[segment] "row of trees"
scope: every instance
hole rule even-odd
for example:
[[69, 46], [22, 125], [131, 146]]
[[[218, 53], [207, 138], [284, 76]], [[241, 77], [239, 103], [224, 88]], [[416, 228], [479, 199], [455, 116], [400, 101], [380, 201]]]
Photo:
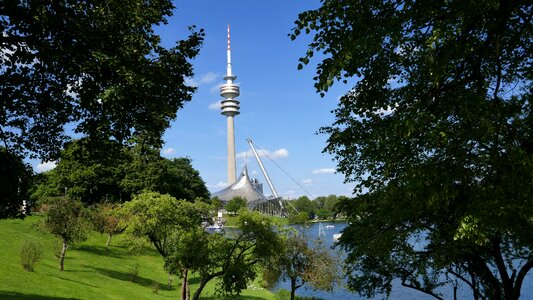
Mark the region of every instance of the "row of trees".
[[85, 203], [92, 204], [103, 202], [123, 202], [131, 199], [133, 195], [137, 194], [144, 190], [156, 191], [164, 194], [168, 194], [176, 198], [192, 201], [197, 198], [209, 199], [209, 193], [198, 171], [193, 168], [190, 159], [186, 158], [167, 159], [160, 156], [158, 149], [137, 144], [131, 147], [126, 147], [114, 142], [109, 141], [104, 149], [93, 149], [88, 139], [80, 139], [68, 143], [61, 153], [61, 157], [55, 169], [39, 175], [32, 190], [31, 198], [36, 201], [43, 198], [68, 194], [70, 197], [80, 199]]
[[[55, 169], [40, 175], [31, 195], [42, 206], [45, 217], [41, 227], [59, 237], [62, 246], [59, 255], [59, 269], [64, 271], [64, 259], [69, 245], [84, 240], [92, 229], [108, 235], [107, 246], [115, 234], [120, 233], [126, 246], [137, 250], [150, 243], [164, 259], [164, 269], [169, 273], [169, 285], [175, 275], [182, 278], [181, 299], [190, 299], [189, 283], [191, 274], [199, 276], [200, 284], [191, 299], [198, 299], [207, 283], [216, 278], [220, 281], [218, 292], [225, 294], [240, 293], [257, 274], [260, 268], [276, 270], [274, 280], [280, 277], [290, 278], [293, 298], [297, 288], [308, 282], [320, 289], [331, 289], [334, 283], [338, 281], [338, 265], [325, 249], [307, 247], [307, 241], [295, 234], [279, 234], [283, 231], [274, 227], [268, 219], [257, 214], [244, 211], [239, 215], [239, 231], [231, 235], [209, 234], [203, 228], [211, 222], [221, 203], [215, 199], [209, 200], [209, 194], [198, 172], [192, 168], [190, 159], [170, 159], [161, 158], [157, 149], [139, 145], [128, 147], [109, 141], [104, 149], [92, 149], [87, 138], [68, 142]], [[312, 275], [318, 270], [314, 264], [329, 259], [329, 268], [319, 269], [333, 274], [328, 277]], [[247, 202], [243, 199], [234, 199], [227, 205], [235, 204], [237, 211]], [[300, 248], [290, 247], [298, 240]], [[291, 263], [299, 265], [290, 272]]]
[[155, 192], [143, 192], [124, 204], [111, 206], [104, 204], [89, 209], [80, 201], [65, 196], [50, 198], [46, 205], [45, 217], [41, 225], [46, 230], [60, 238], [62, 247], [59, 257], [59, 269], [63, 272], [65, 255], [68, 247], [74, 243], [84, 240], [92, 228], [109, 234], [108, 245], [112, 234], [120, 232], [126, 244], [136, 249], [145, 244], [151, 244], [163, 258], [164, 268], [169, 273], [169, 285], [171, 285], [173, 275], [182, 277], [181, 299], [191, 299], [189, 286], [191, 273], [199, 277], [199, 286], [193, 294], [192, 299], [198, 299], [207, 283], [218, 277], [218, 292], [222, 294], [239, 294], [257, 275], [261, 269], [268, 270], [270, 280], [277, 281], [279, 277], [291, 280], [291, 299], [295, 298], [295, 290], [309, 282], [316, 289], [330, 290], [340, 281], [338, 260], [321, 244], [309, 245], [309, 241], [294, 231], [275, 227], [269, 218], [253, 212], [241, 211], [238, 221], [238, 230], [223, 234], [209, 234], [204, 227], [213, 220], [216, 205], [210, 205], [199, 199], [195, 201], [179, 200], [167, 194], [163, 195]]
[[[342, 212], [339, 208], [339, 203], [349, 200], [346, 196], [337, 196], [332, 194], [328, 196], [321, 196], [311, 200], [306, 196], [302, 196], [294, 200], [286, 200], [285, 205], [289, 219], [289, 223], [304, 223], [310, 220], [318, 219], [322, 220], [335, 219], [340, 216], [342, 216]], [[246, 208], [247, 201], [244, 197], [236, 196], [227, 203], [224, 207], [226, 211], [235, 214], [240, 210]], [[217, 201], [216, 197], [212, 201]]]
[[330, 196], [321, 196], [311, 200], [306, 196], [302, 196], [297, 199], [291, 201], [286, 205], [289, 212], [289, 217], [292, 223], [299, 223], [314, 219], [326, 220], [329, 219], [335, 219], [343, 214], [338, 208], [338, 204], [348, 200], [348, 197], [344, 196], [328, 195]]

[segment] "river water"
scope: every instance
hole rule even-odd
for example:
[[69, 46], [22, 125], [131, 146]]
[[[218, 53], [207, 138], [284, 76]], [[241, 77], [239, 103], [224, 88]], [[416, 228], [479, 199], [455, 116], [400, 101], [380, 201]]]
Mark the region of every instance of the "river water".
[[[332, 299], [337, 300], [360, 299], [367, 299], [347, 290], [344, 286], [336, 286], [332, 292], [314, 291], [306, 284], [295, 292], [298, 296], [315, 297], [327, 300]], [[393, 286], [390, 299], [407, 300], [431, 300], [435, 298], [409, 288], [402, 287], [399, 282]], [[331, 248], [334, 244], [333, 235], [341, 232], [347, 225], [346, 223], [337, 223], [323, 222], [322, 226], [324, 234], [322, 238], [326, 247]], [[520, 299], [533, 300], [533, 271], [527, 275], [522, 288]], [[318, 238], [320, 229], [320, 223], [314, 223], [309, 226], [297, 226], [296, 228], [311, 240]], [[460, 299], [473, 299], [470, 289], [459, 289], [458, 295]], [[290, 290], [290, 281], [281, 281], [272, 289], [275, 291], [282, 289]], [[442, 289], [443, 295], [445, 299], [453, 299], [452, 287]], [[384, 298], [384, 295], [380, 297], [375, 297], [378, 299]]]

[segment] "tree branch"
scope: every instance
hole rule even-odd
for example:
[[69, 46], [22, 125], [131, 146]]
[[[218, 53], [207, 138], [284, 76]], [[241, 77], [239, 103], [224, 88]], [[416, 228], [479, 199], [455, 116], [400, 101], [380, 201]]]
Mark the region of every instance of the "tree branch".
[[506, 268], [505, 263], [502, 256], [500, 244], [500, 237], [496, 238], [492, 241], [492, 245], [493, 257], [494, 255], [496, 265], [502, 279], [504, 286], [508, 285], [509, 279], [509, 275]]
[[527, 262], [520, 270], [517, 275], [514, 287], [514, 291], [513, 291], [518, 297], [518, 294], [520, 290], [526, 275], [533, 267], [533, 258], [530, 258]]
[[429, 295], [434, 297], [435, 298], [440, 300], [444, 300], [445, 299], [436, 294], [431, 291], [427, 290], [417, 286], [407, 283], [405, 278], [402, 278], [402, 286], [414, 289], [421, 292]]

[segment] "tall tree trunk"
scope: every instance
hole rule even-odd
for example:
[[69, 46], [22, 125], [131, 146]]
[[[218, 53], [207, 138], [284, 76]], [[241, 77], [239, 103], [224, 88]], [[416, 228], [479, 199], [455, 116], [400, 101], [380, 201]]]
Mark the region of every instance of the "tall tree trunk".
[[207, 277], [202, 277], [199, 285], [193, 296], [192, 300], [198, 300], [203, 289], [207, 283], [211, 278]]
[[106, 246], [109, 246], [112, 236], [111, 232], [109, 235], [108, 233], [108, 238], [106, 244]]
[[290, 299], [293, 300], [295, 299], [295, 292], [297, 288], [296, 285], [296, 278], [291, 278], [291, 290]]
[[167, 284], [169, 288], [172, 286], [173, 280], [173, 276], [169, 271], [168, 276], [168, 282]]
[[185, 268], [182, 273], [183, 277], [181, 289], [181, 299], [184, 300], [189, 300], [189, 298], [187, 294], [188, 286], [188, 270], [189, 269]]
[[64, 270], [64, 260], [66, 251], [68, 246], [67, 241], [64, 237], [62, 240], [63, 241], [61, 253], [59, 259], [59, 270], [62, 271]]

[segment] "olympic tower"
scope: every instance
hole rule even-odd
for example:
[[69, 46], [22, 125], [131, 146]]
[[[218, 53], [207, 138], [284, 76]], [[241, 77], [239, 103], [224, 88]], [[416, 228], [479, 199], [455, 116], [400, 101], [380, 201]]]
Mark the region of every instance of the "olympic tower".
[[235, 148], [234, 125], [234, 117], [239, 114], [240, 102], [236, 99], [240, 94], [240, 89], [238, 85], [233, 82], [237, 77], [232, 73], [230, 39], [230, 27], [228, 24], [227, 31], [227, 66], [226, 75], [222, 78], [227, 82], [220, 87], [220, 96], [224, 98], [221, 102], [221, 114], [227, 117], [227, 141], [228, 157], [227, 161], [228, 177], [228, 185], [233, 184], [236, 180], [236, 159]]

